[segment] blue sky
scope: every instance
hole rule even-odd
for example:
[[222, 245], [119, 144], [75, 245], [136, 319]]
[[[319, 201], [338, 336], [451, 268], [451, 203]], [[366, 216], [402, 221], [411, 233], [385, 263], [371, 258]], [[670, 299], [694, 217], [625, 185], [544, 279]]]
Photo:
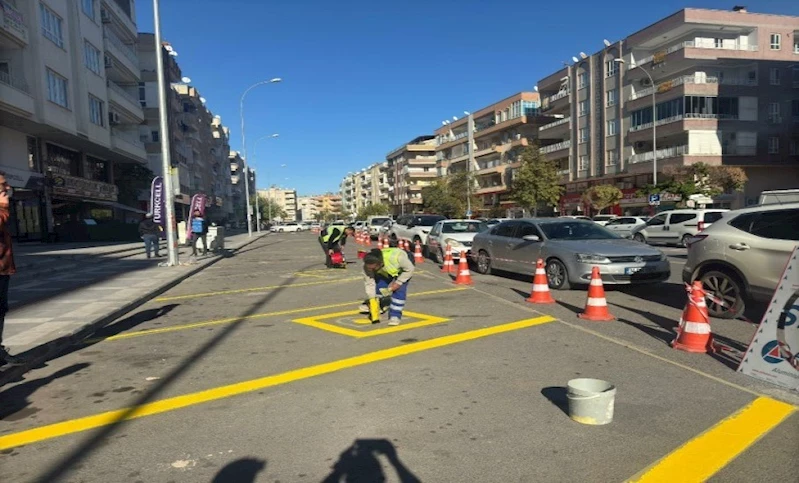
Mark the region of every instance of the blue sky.
[[[181, 68], [208, 101], [209, 108], [230, 128], [232, 149], [240, 149], [239, 96], [250, 84], [277, 76], [284, 82], [257, 88], [248, 94], [245, 106], [248, 158], [257, 171], [259, 188], [274, 184], [295, 188], [303, 195], [337, 190], [343, 175], [384, 159], [387, 152], [418, 135], [431, 133], [446, 118], [482, 107], [514, 93], [532, 89], [536, 82], [580, 51], [592, 53], [602, 48], [602, 39], [617, 40], [685, 7], [728, 9], [736, 2], [711, 0], [688, 3], [665, 0], [650, 3], [640, 0], [545, 2], [526, 0], [402, 0], [393, 2], [370, 0], [161, 0], [162, 36], [175, 47]], [[760, 0], [748, 3], [751, 12], [799, 15], [798, 0]], [[152, 1], [137, 0], [138, 30], [152, 32]], [[262, 141], [253, 151], [256, 138], [276, 132], [281, 137]], [[580, 16], [573, 14], [579, 4]]]

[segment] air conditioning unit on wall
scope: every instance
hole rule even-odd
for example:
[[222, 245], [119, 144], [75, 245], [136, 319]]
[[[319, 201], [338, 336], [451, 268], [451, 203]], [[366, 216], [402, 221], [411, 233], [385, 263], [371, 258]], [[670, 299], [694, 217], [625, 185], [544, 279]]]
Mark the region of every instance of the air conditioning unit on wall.
[[642, 86], [643, 86], [647, 87], [652, 85], [652, 83], [650, 79], [649, 78], [645, 78], [640, 81]]

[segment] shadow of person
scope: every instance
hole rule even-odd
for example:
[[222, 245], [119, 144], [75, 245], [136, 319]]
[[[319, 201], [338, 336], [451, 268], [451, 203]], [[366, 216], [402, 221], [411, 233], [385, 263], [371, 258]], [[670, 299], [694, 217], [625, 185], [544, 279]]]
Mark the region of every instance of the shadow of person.
[[90, 363], [78, 363], [62, 369], [46, 377], [31, 380], [11, 387], [0, 393], [0, 400], [2, 403], [0, 406], [0, 420], [15, 420], [9, 418], [30, 405], [29, 397], [42, 387], [52, 382], [57, 379], [71, 375], [90, 366]]
[[257, 475], [265, 469], [267, 461], [254, 458], [241, 458], [228, 464], [219, 471], [213, 478], [212, 483], [251, 483], [255, 482]]
[[401, 461], [398, 457], [396, 449], [392, 443], [385, 439], [358, 439], [340, 455], [339, 459], [335, 464], [331, 473], [321, 483], [377, 483], [389, 481], [384, 472], [378, 456], [383, 454], [394, 469], [397, 479], [403, 483], [421, 483], [421, 480], [414, 475]]

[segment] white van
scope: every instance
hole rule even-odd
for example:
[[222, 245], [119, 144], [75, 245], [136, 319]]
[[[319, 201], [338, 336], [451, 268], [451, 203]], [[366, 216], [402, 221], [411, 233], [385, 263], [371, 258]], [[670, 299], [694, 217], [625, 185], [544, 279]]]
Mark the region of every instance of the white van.
[[685, 247], [689, 239], [709, 226], [716, 221], [720, 219], [723, 213], [729, 211], [725, 209], [680, 209], [661, 212], [650, 219], [643, 225], [635, 227], [632, 231], [632, 238], [637, 241], [652, 244], [664, 244]]
[[369, 231], [369, 233], [372, 239], [376, 239], [380, 232], [381, 227], [388, 221], [391, 221], [391, 217], [388, 215], [383, 216], [369, 216], [366, 221], [365, 224]]

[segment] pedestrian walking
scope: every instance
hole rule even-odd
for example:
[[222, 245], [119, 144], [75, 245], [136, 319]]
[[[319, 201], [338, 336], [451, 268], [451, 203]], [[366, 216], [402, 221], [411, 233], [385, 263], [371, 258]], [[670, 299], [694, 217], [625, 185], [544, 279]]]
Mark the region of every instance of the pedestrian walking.
[[352, 227], [336, 226], [329, 226], [320, 232], [319, 241], [321, 246], [326, 256], [326, 268], [332, 268], [331, 255], [336, 252], [340, 252], [342, 248], [346, 243], [347, 237], [354, 234], [354, 230]]
[[4, 173], [0, 172], [0, 365], [7, 364], [18, 364], [22, 362], [18, 357], [10, 355], [6, 349], [2, 344], [5, 317], [8, 311], [8, 297], [10, 278], [16, 271], [13, 255], [12, 241], [10, 231], [8, 224], [10, 216], [10, 198], [12, 194], [12, 189], [6, 180]]
[[160, 257], [159, 249], [162, 227], [154, 222], [152, 214], [148, 213], [139, 225], [139, 233], [144, 242], [146, 255], [148, 259], [151, 258], [151, 252], [154, 252], [156, 258]]
[[207, 255], [207, 238], [208, 226], [206, 221], [202, 216], [199, 210], [195, 210], [192, 219], [191, 223], [193, 255], [197, 257], [197, 242], [201, 239], [203, 247], [203, 256]]
[[[383, 298], [390, 297], [389, 314], [389, 326], [396, 326], [400, 324], [407, 297], [408, 284], [413, 275], [415, 267], [405, 251], [396, 248], [373, 249], [364, 258], [365, 287], [367, 300], [379, 297]], [[360, 307], [360, 312], [369, 313], [369, 307], [365, 304]]]

